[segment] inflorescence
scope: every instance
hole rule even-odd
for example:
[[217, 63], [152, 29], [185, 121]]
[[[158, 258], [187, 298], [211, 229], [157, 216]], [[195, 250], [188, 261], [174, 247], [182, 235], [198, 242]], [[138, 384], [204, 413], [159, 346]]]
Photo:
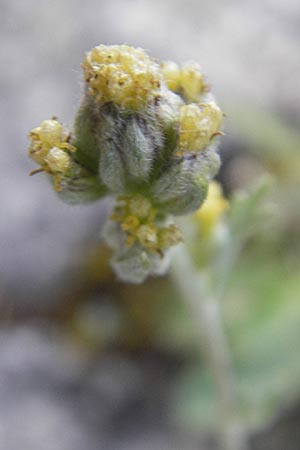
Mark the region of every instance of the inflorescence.
[[141, 49], [123, 45], [100, 45], [87, 53], [82, 64], [85, 83], [85, 91], [72, 129], [68, 131], [54, 118], [44, 121], [29, 133], [30, 142], [29, 155], [40, 167], [31, 173], [43, 171], [49, 175], [59, 196], [68, 203], [81, 203], [93, 201], [108, 195], [114, 195], [116, 199], [115, 207], [105, 227], [104, 236], [113, 250], [112, 265], [121, 279], [133, 282], [141, 282], [150, 274], [161, 274], [167, 269], [170, 248], [182, 241], [182, 234], [172, 218], [198, 210], [206, 196], [209, 183], [218, 170], [220, 162], [217, 152], [218, 136], [222, 134], [223, 113], [215, 102], [199, 66], [192, 61], [181, 67], [170, 61], [161, 63], [151, 58]]

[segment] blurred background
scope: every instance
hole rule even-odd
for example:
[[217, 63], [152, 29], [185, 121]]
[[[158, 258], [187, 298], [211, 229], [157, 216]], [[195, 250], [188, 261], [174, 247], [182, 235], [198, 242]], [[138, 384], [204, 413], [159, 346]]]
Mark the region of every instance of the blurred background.
[[[238, 263], [232, 271], [222, 306], [225, 326], [232, 350], [243, 414], [251, 432], [251, 449], [256, 450], [299, 450], [300, 436], [300, 159], [300, 57], [300, 9], [298, 0], [212, 0], [208, 2], [197, 0], [72, 0], [0, 0], [0, 94], [0, 168], [0, 450], [211, 450], [215, 448], [214, 391], [205, 363], [198, 351], [197, 339], [190, 326], [190, 318], [169, 277], [150, 279], [139, 287], [118, 282], [108, 266], [109, 253], [100, 240], [101, 227], [110, 211], [109, 199], [88, 206], [72, 207], [60, 202], [43, 176], [27, 177], [34, 164], [27, 157], [27, 131], [54, 114], [65, 124], [71, 124], [81, 96], [82, 78], [80, 64], [86, 51], [95, 45], [124, 43], [145, 48], [151, 56], [180, 63], [193, 59], [200, 63], [222, 108], [226, 113], [226, 135], [221, 146], [223, 165], [219, 177], [227, 197], [256, 183], [263, 174], [270, 174], [275, 181], [265, 207], [277, 211], [267, 223], [253, 215], [250, 236], [244, 240]], [[194, 258], [202, 259], [201, 239], [193, 235]]]

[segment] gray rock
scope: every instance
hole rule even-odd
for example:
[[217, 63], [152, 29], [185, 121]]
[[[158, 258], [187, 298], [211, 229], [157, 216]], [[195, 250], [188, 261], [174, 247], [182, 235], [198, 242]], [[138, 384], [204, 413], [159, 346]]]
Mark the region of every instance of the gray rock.
[[196, 450], [199, 446], [195, 446], [192, 440], [169, 428], [167, 415], [168, 375], [160, 366], [160, 362], [150, 357], [132, 358], [119, 354], [103, 354], [98, 358], [89, 358], [83, 355], [59, 329], [45, 322], [1, 329], [0, 337], [0, 450], [83, 450], [132, 450], [140, 448], [147, 450], [182, 450]]
[[41, 450], [102, 450], [101, 439], [101, 432], [96, 433], [87, 424], [82, 422], [80, 406], [76, 393], [85, 363], [73, 346], [59, 331], [51, 328], [46, 323], [39, 326], [12, 328], [8, 330], [1, 330], [0, 337], [1, 342], [0, 355], [0, 450], [16, 450], [20, 449]]

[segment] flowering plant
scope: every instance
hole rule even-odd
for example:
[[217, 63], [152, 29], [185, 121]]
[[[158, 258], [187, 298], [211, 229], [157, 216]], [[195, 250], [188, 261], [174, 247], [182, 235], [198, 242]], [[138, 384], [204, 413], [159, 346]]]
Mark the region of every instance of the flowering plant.
[[114, 195], [116, 199], [115, 208], [107, 223], [104, 233], [105, 238], [114, 251], [112, 265], [120, 279], [136, 283], [141, 282], [150, 274], [163, 274], [168, 266], [170, 248], [182, 241], [182, 234], [172, 217], [188, 214], [199, 209], [206, 196], [209, 182], [219, 169], [220, 161], [217, 152], [217, 139], [221, 132], [223, 114], [215, 102], [199, 66], [191, 62], [181, 67], [172, 62], [159, 62], [151, 58], [141, 49], [123, 45], [106, 46], [101, 44], [87, 53], [82, 64], [85, 83], [84, 95], [76, 116], [73, 129], [66, 131], [56, 118], [44, 121], [29, 133], [30, 140], [29, 155], [41, 167], [31, 173], [43, 171], [49, 175], [55, 189], [63, 201], [74, 204], [95, 201], [107, 195]]

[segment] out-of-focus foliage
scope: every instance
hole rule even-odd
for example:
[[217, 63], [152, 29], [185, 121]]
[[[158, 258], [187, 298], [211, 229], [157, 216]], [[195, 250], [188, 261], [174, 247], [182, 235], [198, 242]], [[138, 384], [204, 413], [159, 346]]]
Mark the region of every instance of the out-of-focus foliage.
[[[295, 176], [298, 167], [300, 146], [295, 132], [289, 130], [278, 120], [260, 113], [262, 132], [252, 136], [250, 128], [241, 129], [251, 150], [273, 174], [274, 180], [272, 185], [254, 180], [255, 189], [247, 194], [238, 192], [232, 196], [230, 210], [223, 222], [223, 236], [214, 243], [213, 251], [209, 242], [196, 238], [195, 233], [191, 232], [193, 252], [199, 263], [199, 276], [210, 275], [222, 302], [222, 309], [233, 352], [233, 361], [237, 374], [238, 391], [240, 395], [242, 416], [251, 428], [261, 427], [275, 418], [286, 407], [298, 400], [300, 389], [300, 361], [299, 357], [300, 329], [300, 259], [297, 255], [300, 227], [296, 228], [295, 221], [299, 215], [299, 199], [295, 198], [295, 190], [299, 192], [300, 178]], [[175, 400], [176, 410], [180, 418], [190, 427], [215, 427], [216, 401], [211, 376], [201, 361], [192, 361], [187, 370], [183, 372], [176, 389]], [[188, 337], [185, 332], [179, 332], [174, 325], [163, 335], [172, 333], [175, 340]], [[178, 328], [189, 330], [181, 316], [181, 322], [177, 321]], [[265, 154], [259, 152], [264, 146], [268, 150]]]

